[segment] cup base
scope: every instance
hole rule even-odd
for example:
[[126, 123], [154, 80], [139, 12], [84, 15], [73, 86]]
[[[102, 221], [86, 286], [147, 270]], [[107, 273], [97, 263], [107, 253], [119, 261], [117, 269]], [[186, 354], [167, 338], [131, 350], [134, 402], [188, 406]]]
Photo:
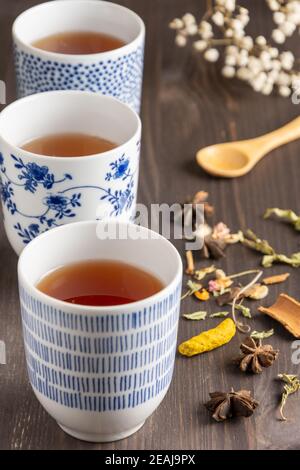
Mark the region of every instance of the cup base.
[[82, 433], [75, 430], [62, 425], [59, 423], [57, 423], [62, 430], [66, 433], [77, 439], [84, 441], [91, 442], [100, 443], [111, 442], [121, 440], [128, 437], [136, 432], [144, 425], [145, 421], [142, 422], [142, 423], [135, 427], [120, 433], [109, 434], [87, 433]]

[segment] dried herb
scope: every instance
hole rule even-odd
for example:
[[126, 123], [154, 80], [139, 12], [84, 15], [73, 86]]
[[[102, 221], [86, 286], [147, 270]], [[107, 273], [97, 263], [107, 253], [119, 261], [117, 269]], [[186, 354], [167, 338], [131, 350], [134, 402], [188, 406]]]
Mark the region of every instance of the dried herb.
[[267, 209], [264, 215], [265, 220], [266, 219], [268, 218], [272, 215], [276, 215], [279, 219], [282, 219], [287, 222], [293, 225], [294, 228], [298, 231], [300, 231], [300, 217], [296, 213], [291, 210], [285, 210], [277, 208], [270, 208], [268, 209]]
[[188, 280], [187, 284], [188, 290], [181, 298], [181, 300], [182, 300], [188, 296], [190, 296], [194, 294], [194, 293], [202, 288], [202, 285], [198, 283], [193, 282], [192, 280]]
[[244, 245], [261, 253], [265, 255], [273, 255], [275, 252], [273, 248], [272, 248], [267, 240], [263, 240], [257, 237], [257, 236], [252, 230], [248, 229], [244, 234], [244, 238], [242, 242]]
[[203, 311], [199, 311], [197, 312], [196, 312], [188, 314], [183, 314], [183, 317], [189, 320], [205, 320], [206, 316], [207, 316], [207, 312]]
[[223, 311], [219, 312], [217, 312], [209, 315], [210, 318], [220, 318], [225, 317], [229, 315], [229, 312]]
[[[237, 294], [233, 299], [232, 304], [232, 317], [236, 325], [238, 330], [244, 333], [249, 333], [250, 329], [249, 325], [245, 325], [241, 322], [236, 319], [235, 312], [235, 308], [237, 300], [248, 290], [254, 285], [256, 284], [258, 280], [261, 276], [263, 272], [259, 270], [251, 270], [241, 273], [239, 273], [240, 276], [252, 273], [256, 275], [255, 276], [247, 285], [242, 287]], [[233, 276], [236, 277], [237, 275]]]
[[190, 357], [205, 352], [210, 351], [224, 345], [230, 341], [234, 336], [236, 332], [236, 328], [235, 324], [231, 318], [228, 318], [221, 322], [214, 328], [207, 331], [204, 331], [199, 334], [180, 344], [178, 349], [180, 354]]
[[187, 263], [186, 274], [194, 274], [195, 267], [194, 264], [193, 254], [192, 251], [188, 250], [187, 252], [186, 250], [186, 259]]
[[274, 263], [282, 263], [290, 265], [296, 268], [300, 267], [300, 252], [295, 252], [297, 253], [294, 253], [289, 257], [283, 254], [278, 254], [274, 253], [273, 255], [266, 255], [263, 257], [262, 264], [265, 268], [271, 267]]
[[204, 257], [209, 258], [207, 257], [211, 257], [214, 259], [219, 259], [225, 256], [226, 242], [222, 240], [213, 239], [211, 235], [208, 236], [204, 238], [204, 245], [202, 249], [202, 253]]
[[285, 406], [287, 402], [288, 396], [294, 393], [295, 393], [300, 390], [300, 382], [299, 378], [295, 375], [285, 374], [279, 374], [278, 376], [285, 384], [283, 388], [283, 393], [282, 393], [280, 409], [280, 413], [282, 420], [286, 421], [288, 419], [284, 416], [283, 411]]
[[252, 317], [251, 313], [250, 308], [246, 307], [240, 303], [241, 304], [235, 304], [235, 310], [239, 310], [242, 314], [244, 317], [248, 318], [252, 318]]
[[259, 406], [259, 403], [251, 396], [251, 392], [246, 390], [242, 390], [235, 392], [232, 388], [232, 391], [227, 393], [221, 392], [217, 392], [209, 393], [210, 399], [205, 405], [208, 410], [212, 413], [212, 418], [219, 422], [225, 421], [228, 418], [244, 416], [242, 417], [248, 417], [252, 415], [254, 410]]
[[261, 340], [269, 337], [273, 335], [274, 335], [274, 329], [271, 329], [267, 331], [262, 331], [260, 332], [255, 330], [251, 332], [250, 337], [255, 339], [259, 339]]
[[256, 374], [261, 373], [264, 368], [270, 367], [277, 358], [280, 350], [274, 350], [271, 345], [262, 345], [260, 340], [257, 340], [252, 337], [247, 337], [240, 346], [242, 354], [236, 361], [243, 372], [247, 371], [251, 371]]
[[210, 265], [212, 266], [202, 268], [199, 270], [195, 270], [194, 274], [194, 278], [198, 281], [200, 281], [206, 277], [209, 274], [213, 273], [216, 269], [214, 265]]
[[262, 280], [262, 282], [266, 285], [271, 285], [284, 282], [290, 275], [290, 273], [283, 273], [285, 274], [281, 274], [267, 277]]
[[264, 298], [268, 295], [269, 291], [268, 287], [264, 285], [260, 284], [254, 284], [253, 286], [248, 289], [244, 292], [244, 296], [251, 299], [256, 300], [260, 300]]
[[300, 303], [295, 299], [283, 293], [279, 295], [276, 301], [273, 305], [269, 307], [265, 307], [261, 306], [258, 310], [263, 313], [267, 314], [279, 322], [292, 334], [297, 338], [300, 338]]
[[209, 194], [208, 192], [204, 191], [198, 191], [194, 196], [191, 202], [192, 202], [193, 205], [202, 204], [204, 205], [204, 211], [205, 215], [209, 217], [213, 215], [214, 211], [214, 207], [208, 202], [207, 201]]
[[291, 255], [290, 257], [284, 254], [280, 254], [276, 253], [274, 249], [267, 240], [263, 240], [259, 239], [253, 231], [247, 230], [244, 240], [242, 242], [244, 245], [259, 252], [263, 254], [264, 256], [262, 260], [262, 266], [266, 268], [271, 267], [275, 263], [282, 263], [290, 265], [296, 268], [300, 267], [300, 252], [297, 252]]
[[239, 294], [241, 290], [239, 287], [232, 287], [222, 294], [217, 297], [216, 300], [217, 304], [221, 307], [225, 305], [230, 304], [237, 295], [239, 299]]

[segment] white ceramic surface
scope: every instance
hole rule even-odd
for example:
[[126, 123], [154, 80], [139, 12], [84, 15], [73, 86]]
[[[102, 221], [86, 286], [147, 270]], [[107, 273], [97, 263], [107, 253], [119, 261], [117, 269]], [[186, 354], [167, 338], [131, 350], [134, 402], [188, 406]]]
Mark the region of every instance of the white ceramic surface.
[[[172, 244], [162, 237], [148, 230], [135, 225], [122, 222], [110, 222], [110, 227], [129, 228], [134, 237], [119, 239], [99, 239], [96, 235], [97, 222], [93, 221], [66, 225], [52, 230], [39, 236], [26, 247], [19, 260], [18, 271], [24, 340], [29, 377], [34, 391], [41, 404], [66, 432], [80, 439], [96, 442], [105, 442], [121, 439], [137, 431], [158, 406], [167, 392], [172, 378], [175, 355], [181, 290], [182, 264], [179, 254]], [[149, 298], [123, 306], [103, 307], [85, 307], [56, 300], [38, 291], [34, 286], [44, 274], [58, 266], [83, 259], [105, 259], [118, 260], [136, 265], [159, 277], [165, 285], [164, 289]]]
[[[59, 0], [48, 2], [35, 6], [24, 12], [15, 20], [13, 27], [13, 38], [15, 46], [15, 65], [19, 97], [43, 91], [62, 89], [78, 89], [99, 92], [103, 94], [113, 96], [128, 104], [138, 112], [140, 108], [143, 66], [145, 27], [140, 17], [130, 10], [122, 6], [105, 1], [95, 0]], [[69, 31], [85, 31], [100, 32], [116, 36], [126, 43], [123, 47], [108, 52], [84, 55], [61, 54], [45, 51], [32, 46], [33, 42], [46, 36]]]
[[[42, 93], [23, 98], [6, 107], [0, 114], [0, 194], [3, 208], [5, 228], [9, 241], [18, 255], [27, 243], [44, 231], [60, 225], [81, 220], [102, 219], [109, 217], [130, 220], [134, 215], [137, 190], [141, 129], [139, 116], [127, 105], [113, 98], [90, 92], [72, 91], [56, 91]], [[118, 148], [99, 154], [85, 157], [63, 158], [42, 156], [23, 150], [18, 146], [33, 138], [59, 132], [77, 132], [100, 136], [119, 144]]]

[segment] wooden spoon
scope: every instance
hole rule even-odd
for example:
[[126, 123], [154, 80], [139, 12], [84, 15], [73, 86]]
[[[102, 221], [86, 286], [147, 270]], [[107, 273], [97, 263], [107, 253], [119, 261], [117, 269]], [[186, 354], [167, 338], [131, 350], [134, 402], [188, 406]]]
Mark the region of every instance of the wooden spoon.
[[229, 178], [238, 177], [246, 174], [268, 153], [272, 150], [280, 146], [296, 139], [300, 138], [300, 116], [286, 125], [274, 131], [257, 138], [233, 142], [223, 143], [206, 147], [197, 152], [196, 157], [198, 164], [207, 172], [215, 176], [225, 177]]

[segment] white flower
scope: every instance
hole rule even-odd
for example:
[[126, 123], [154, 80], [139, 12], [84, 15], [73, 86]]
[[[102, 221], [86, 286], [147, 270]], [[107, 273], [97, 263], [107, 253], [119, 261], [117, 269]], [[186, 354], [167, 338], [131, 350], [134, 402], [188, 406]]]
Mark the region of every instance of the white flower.
[[276, 11], [273, 15], [273, 19], [276, 24], [279, 25], [285, 22], [286, 17], [284, 13], [280, 11]]
[[275, 59], [276, 60], [272, 60], [271, 65], [272, 65], [272, 69], [278, 71], [281, 69], [281, 62], [279, 60]]
[[197, 34], [198, 30], [198, 28], [196, 24], [197, 23], [191, 23], [186, 26], [186, 30], [187, 34], [192, 36], [193, 35]]
[[253, 40], [251, 36], [246, 36], [242, 38], [241, 39], [241, 46], [248, 50], [252, 49], [253, 45]]
[[231, 78], [235, 76], [235, 68], [227, 65], [222, 68], [222, 75], [227, 78]]
[[297, 25], [300, 23], [300, 9], [299, 12], [289, 13], [288, 13], [286, 17], [287, 21], [291, 22]]
[[280, 31], [286, 36], [291, 36], [294, 32], [296, 28], [296, 26], [294, 23], [287, 21], [285, 22], [279, 26]]
[[[249, 61], [248, 53], [246, 54], [243, 53], [244, 50], [242, 50], [238, 58], [237, 62], [240, 67], [243, 67], [247, 65]], [[245, 52], [247, 52], [246, 50]]]
[[249, 11], [248, 9], [244, 7], [240, 7], [239, 9], [239, 13], [242, 15], [248, 16], [249, 15]]
[[284, 97], [286, 97], [290, 96], [291, 93], [291, 89], [287, 86], [280, 86], [279, 89], [279, 94]]
[[276, 0], [268, 0], [268, 3], [269, 7], [272, 11], [276, 11], [280, 9], [280, 6], [278, 1]]
[[238, 47], [234, 45], [229, 45], [231, 46], [227, 46], [225, 50], [226, 54], [235, 56], [236, 57], [239, 53], [239, 49]]
[[237, 57], [235, 55], [229, 54], [227, 55], [225, 55], [225, 64], [229, 66], [235, 66], [237, 62]]
[[248, 65], [249, 69], [255, 74], [256, 74], [262, 70], [262, 65], [261, 61], [257, 58], [253, 56], [250, 56], [249, 58]]
[[212, 16], [212, 21], [218, 26], [223, 26], [224, 24], [224, 14], [220, 11], [216, 11]]
[[270, 84], [269, 82], [265, 84], [262, 88], [261, 92], [265, 95], [269, 95], [271, 94], [273, 90], [273, 86], [271, 82]]
[[267, 50], [263, 50], [260, 54], [260, 58], [262, 61], [263, 62], [269, 62], [271, 60], [271, 56], [269, 52]]
[[212, 38], [213, 36], [213, 32], [209, 30], [201, 31], [200, 29], [199, 34], [201, 35], [202, 39], [207, 40]]
[[276, 82], [278, 85], [287, 86], [289, 86], [291, 83], [291, 76], [287, 73], [283, 71], [282, 70], [279, 74], [277, 79]]
[[198, 51], [202, 51], [206, 49], [208, 44], [207, 43], [207, 42], [203, 40], [199, 40], [194, 42], [193, 47]]
[[233, 31], [231, 28], [227, 28], [229, 29], [226, 29], [225, 34], [226, 37], [229, 38], [233, 37], [234, 32]]
[[245, 35], [245, 31], [242, 29], [238, 29], [233, 31], [233, 36], [235, 39], [239, 39], [243, 37]]
[[175, 38], [175, 42], [178, 47], [182, 47], [186, 46], [187, 42], [187, 40], [185, 36], [181, 34], [177, 34]]
[[206, 21], [201, 21], [199, 25], [199, 30], [206, 31], [211, 31], [212, 29], [212, 27], [210, 23]]
[[243, 29], [243, 25], [239, 19], [233, 19], [230, 23], [231, 27], [235, 30], [239, 30]]
[[278, 57], [279, 53], [278, 49], [275, 47], [271, 47], [270, 49], [269, 47], [269, 52], [271, 57], [274, 58]]
[[280, 56], [280, 59], [282, 67], [286, 70], [290, 70], [292, 69], [294, 64], [295, 58], [292, 52], [288, 51], [284, 51]]
[[266, 38], [263, 36], [261, 35], [255, 38], [257, 39], [255, 40], [256, 44], [260, 45], [261, 46], [265, 46], [267, 43]]
[[279, 29], [274, 29], [272, 32], [272, 37], [275, 42], [279, 44], [283, 44], [284, 43], [286, 38], [284, 33]]
[[247, 81], [251, 79], [252, 78], [252, 74], [250, 70], [249, 69], [245, 67], [242, 67], [237, 70], [237, 76], [239, 79]]
[[195, 16], [190, 13], [186, 13], [182, 18], [182, 19], [186, 26], [187, 25], [188, 25], [196, 23], [196, 21]]
[[205, 51], [204, 56], [205, 59], [210, 62], [216, 62], [218, 60], [219, 56], [219, 52], [218, 50], [214, 48], [210, 48]]
[[216, 0], [216, 4], [220, 6], [224, 6], [225, 5], [225, 1], [227, 0]]
[[229, 12], [233, 12], [234, 11], [236, 6], [235, 4], [235, 0], [225, 0], [225, 7]]
[[169, 27], [172, 29], [176, 30], [180, 29], [184, 27], [184, 24], [182, 20], [178, 18], [173, 19], [169, 24]]
[[277, 80], [279, 73], [279, 71], [274, 69], [272, 69], [268, 74], [268, 81], [273, 83]]

